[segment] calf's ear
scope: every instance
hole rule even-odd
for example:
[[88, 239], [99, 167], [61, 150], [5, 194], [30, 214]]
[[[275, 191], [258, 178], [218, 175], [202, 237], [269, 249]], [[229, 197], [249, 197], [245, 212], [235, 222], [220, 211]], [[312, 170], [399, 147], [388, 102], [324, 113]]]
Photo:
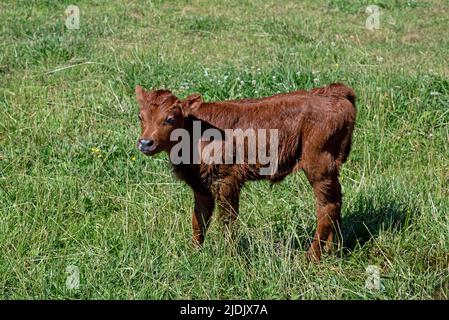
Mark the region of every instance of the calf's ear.
[[182, 101], [181, 105], [184, 116], [186, 116], [190, 114], [196, 110], [201, 105], [203, 101], [201, 95], [197, 93], [193, 93], [195, 94], [190, 95], [183, 101]]
[[145, 91], [140, 85], [136, 85], [135, 90], [136, 98], [139, 104], [143, 105], [145, 101]]

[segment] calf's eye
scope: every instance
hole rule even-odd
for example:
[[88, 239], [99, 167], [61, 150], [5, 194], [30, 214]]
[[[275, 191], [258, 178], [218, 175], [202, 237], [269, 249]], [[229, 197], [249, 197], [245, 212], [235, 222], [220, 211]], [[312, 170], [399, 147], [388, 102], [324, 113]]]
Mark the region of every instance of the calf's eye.
[[172, 117], [167, 117], [169, 118], [165, 119], [164, 124], [173, 125], [175, 124], [175, 119]]

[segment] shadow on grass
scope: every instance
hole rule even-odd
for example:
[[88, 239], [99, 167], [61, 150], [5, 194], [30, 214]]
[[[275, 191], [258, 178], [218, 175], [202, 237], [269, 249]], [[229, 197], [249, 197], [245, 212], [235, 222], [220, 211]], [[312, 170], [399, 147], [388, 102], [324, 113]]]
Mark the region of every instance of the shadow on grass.
[[343, 250], [347, 252], [355, 249], [357, 245], [362, 246], [372, 239], [377, 237], [382, 230], [390, 230], [398, 233], [402, 228], [410, 223], [411, 214], [410, 205], [406, 202], [395, 199], [389, 200], [379, 200], [369, 196], [365, 196], [355, 202], [355, 207], [349, 210], [346, 215], [342, 218], [342, 227], [341, 234], [343, 238]]
[[[415, 207], [406, 200], [396, 199], [389, 199], [384, 196], [380, 197], [375, 195], [362, 194], [355, 200], [353, 205], [346, 209], [342, 221], [341, 235], [343, 239], [342, 244], [342, 250], [344, 254], [348, 254], [357, 248], [374, 239], [379, 235], [382, 230], [387, 230], [397, 232], [410, 224], [414, 213], [412, 208]], [[288, 245], [293, 251], [297, 250], [306, 251], [309, 247], [314, 235], [316, 224], [305, 229], [297, 229], [296, 236], [292, 238], [291, 233], [284, 230], [275, 240], [275, 246], [281, 243]], [[249, 255], [251, 239], [246, 236], [242, 236], [238, 244], [239, 252], [245, 255]]]

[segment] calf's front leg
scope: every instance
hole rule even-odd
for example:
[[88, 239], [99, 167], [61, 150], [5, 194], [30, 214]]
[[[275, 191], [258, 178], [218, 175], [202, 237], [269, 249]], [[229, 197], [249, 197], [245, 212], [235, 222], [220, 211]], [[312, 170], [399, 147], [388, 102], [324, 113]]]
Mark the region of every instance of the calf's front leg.
[[218, 193], [219, 208], [220, 220], [224, 224], [226, 237], [228, 235], [231, 239], [234, 237], [235, 229], [235, 222], [238, 216], [239, 208], [240, 184], [232, 178], [226, 178], [228, 179], [223, 179], [220, 185]]
[[194, 212], [192, 216], [193, 242], [193, 245], [197, 247], [202, 245], [204, 241], [205, 235], [212, 216], [213, 211], [214, 207], [214, 200], [212, 195], [206, 195], [199, 193], [195, 191], [194, 196], [195, 203]]

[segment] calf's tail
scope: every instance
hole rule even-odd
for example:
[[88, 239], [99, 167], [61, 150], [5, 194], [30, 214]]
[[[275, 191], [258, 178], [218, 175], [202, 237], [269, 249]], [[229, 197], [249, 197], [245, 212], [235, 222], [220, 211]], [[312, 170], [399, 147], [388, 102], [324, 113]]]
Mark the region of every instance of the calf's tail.
[[354, 108], [355, 108], [355, 104], [356, 98], [355, 92], [349, 87], [341, 83], [333, 83], [325, 87], [315, 88], [310, 91], [311, 94], [314, 95], [335, 96], [334, 97], [344, 98], [350, 101]]
[[351, 116], [350, 115], [347, 125], [344, 129], [344, 136], [341, 142], [338, 155], [336, 159], [337, 167], [340, 167], [342, 163], [346, 161], [350, 152], [352, 143], [352, 135], [354, 128], [355, 119], [356, 113], [356, 97], [355, 93], [352, 89], [345, 85], [341, 83], [333, 83], [325, 87], [317, 88], [311, 90], [310, 94], [314, 95], [318, 95], [331, 96], [346, 99], [350, 102], [352, 106], [351, 110], [347, 110]]

